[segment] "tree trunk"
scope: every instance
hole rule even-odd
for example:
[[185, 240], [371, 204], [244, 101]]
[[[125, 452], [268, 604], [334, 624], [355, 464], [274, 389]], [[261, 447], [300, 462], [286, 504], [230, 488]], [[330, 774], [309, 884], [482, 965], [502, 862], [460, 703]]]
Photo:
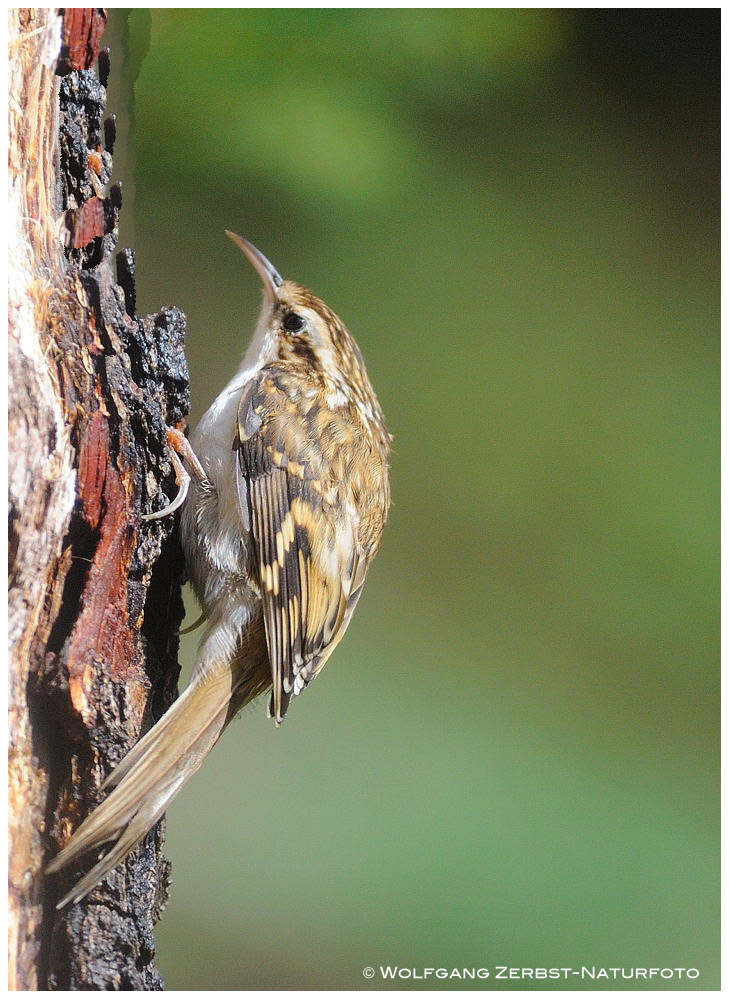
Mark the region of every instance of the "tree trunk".
[[121, 198], [118, 184], [106, 195], [114, 136], [113, 118], [102, 124], [110, 56], [104, 51], [94, 73], [105, 10], [67, 8], [62, 16], [53, 9], [12, 9], [9, 14], [9, 391], [10, 682], [9, 687], [10, 989], [150, 990], [163, 987], [154, 963], [153, 926], [166, 898], [168, 878], [160, 825], [84, 902], [56, 912], [56, 899], [90, 863], [46, 879], [42, 868], [99, 798], [102, 779], [175, 697], [182, 558], [172, 518], [143, 523], [140, 514], [161, 507], [176, 488], [165, 448], [165, 424], [183, 427], [188, 407], [184, 314], [173, 308], [142, 318], [135, 313], [133, 253], [117, 254], [115, 278], [111, 263]]

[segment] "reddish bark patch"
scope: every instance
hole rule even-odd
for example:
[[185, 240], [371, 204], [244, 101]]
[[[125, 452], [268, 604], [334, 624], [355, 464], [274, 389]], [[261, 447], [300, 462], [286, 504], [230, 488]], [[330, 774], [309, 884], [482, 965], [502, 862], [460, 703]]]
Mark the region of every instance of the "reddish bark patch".
[[134, 532], [128, 521], [128, 500], [123, 476], [109, 456], [109, 430], [105, 416], [98, 410], [87, 423], [80, 445], [78, 480], [78, 494], [84, 519], [98, 537], [81, 598], [81, 610], [71, 638], [67, 663], [72, 701], [77, 710], [84, 714], [86, 706], [93, 701], [91, 688], [96, 670], [105, 668], [115, 680], [124, 679], [139, 672], [138, 638], [128, 618], [128, 574], [134, 546]]
[[106, 204], [104, 200], [98, 197], [88, 199], [77, 211], [69, 213], [69, 218], [71, 233], [69, 245], [74, 249], [78, 249], [87, 245], [96, 237], [102, 236], [107, 232], [106, 213]]
[[71, 70], [91, 69], [98, 57], [100, 39], [106, 25], [107, 17], [106, 8], [64, 8], [63, 13], [63, 30], [62, 35], [64, 48], [63, 59]]
[[99, 150], [89, 151], [88, 156], [88, 166], [97, 176], [101, 176], [103, 164], [102, 158]]
[[100, 523], [105, 482], [109, 461], [109, 436], [108, 427], [102, 413], [97, 411], [91, 418], [86, 428], [80, 447], [78, 478], [78, 491], [84, 517], [90, 527], [96, 529]]

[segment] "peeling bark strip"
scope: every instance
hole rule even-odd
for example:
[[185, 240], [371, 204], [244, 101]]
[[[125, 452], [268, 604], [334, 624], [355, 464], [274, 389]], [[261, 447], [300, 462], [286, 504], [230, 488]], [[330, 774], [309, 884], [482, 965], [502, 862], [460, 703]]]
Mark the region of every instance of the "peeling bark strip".
[[89, 69], [96, 63], [99, 53], [99, 42], [107, 21], [106, 9], [100, 8], [65, 8], [60, 10], [63, 16], [62, 47], [56, 71], [62, 73], [67, 71]]
[[64, 244], [74, 249], [79, 249], [88, 245], [94, 238], [103, 236], [113, 232], [118, 226], [118, 211], [111, 198], [102, 199], [96, 196], [88, 200], [76, 211], [69, 209], [64, 217], [64, 221], [68, 234]]
[[92, 70], [106, 18], [103, 9], [66, 9], [60, 31], [55, 11], [47, 9], [10, 10], [9, 255], [10, 618], [9, 771], [10, 989], [151, 990], [163, 987], [154, 963], [153, 926], [166, 899], [168, 872], [161, 850], [161, 826], [83, 902], [57, 913], [54, 902], [76, 877], [76, 870], [45, 880], [42, 868], [98, 799], [103, 778], [175, 697], [182, 557], [170, 520], [142, 523], [141, 514], [164, 503], [160, 490], [174, 494], [174, 474], [164, 450], [165, 424], [183, 427], [188, 408], [184, 314], [173, 308], [145, 318], [135, 314], [134, 259], [130, 249], [117, 254], [116, 279], [111, 264], [121, 199], [118, 185], [103, 195], [112, 173], [113, 118], [103, 122], [108, 53], [99, 58], [101, 80]]

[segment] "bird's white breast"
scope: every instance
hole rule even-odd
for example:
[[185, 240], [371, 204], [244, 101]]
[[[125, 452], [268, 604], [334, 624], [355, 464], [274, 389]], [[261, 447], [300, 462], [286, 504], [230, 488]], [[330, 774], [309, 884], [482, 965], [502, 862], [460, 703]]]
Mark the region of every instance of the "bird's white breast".
[[251, 543], [239, 512], [236, 479], [237, 452], [233, 448], [236, 437], [238, 405], [242, 392], [257, 369], [238, 373], [215, 400], [203, 416], [190, 438], [191, 445], [206, 472], [210, 486], [193, 481], [188, 499], [183, 508], [181, 517], [182, 537], [188, 572], [204, 609], [209, 613], [210, 606], [220, 599], [223, 590], [244, 586], [251, 564]]

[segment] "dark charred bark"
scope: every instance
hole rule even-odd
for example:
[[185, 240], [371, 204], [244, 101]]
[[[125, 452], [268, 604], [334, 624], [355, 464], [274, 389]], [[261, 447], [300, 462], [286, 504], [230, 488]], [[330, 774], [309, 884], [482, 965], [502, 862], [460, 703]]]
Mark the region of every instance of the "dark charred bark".
[[168, 865], [162, 855], [162, 824], [85, 901], [57, 913], [54, 904], [79, 870], [44, 878], [43, 867], [99, 798], [102, 779], [176, 696], [177, 632], [183, 611], [180, 594], [182, 558], [172, 517], [144, 524], [141, 514], [161, 507], [177, 487], [164, 445], [166, 424], [183, 427], [189, 404], [184, 352], [185, 316], [174, 307], [144, 318], [135, 314], [134, 255], [126, 249], [112, 263], [121, 198], [119, 184], [105, 193], [112, 174], [113, 118], [103, 122], [109, 54], [97, 55], [106, 15], [102, 9], [68, 9], [63, 17], [48, 9], [17, 9], [10, 12], [10, 281], [9, 285], [10, 689], [9, 699], [10, 989], [149, 990], [163, 987], [154, 963], [153, 926], [167, 897]]

